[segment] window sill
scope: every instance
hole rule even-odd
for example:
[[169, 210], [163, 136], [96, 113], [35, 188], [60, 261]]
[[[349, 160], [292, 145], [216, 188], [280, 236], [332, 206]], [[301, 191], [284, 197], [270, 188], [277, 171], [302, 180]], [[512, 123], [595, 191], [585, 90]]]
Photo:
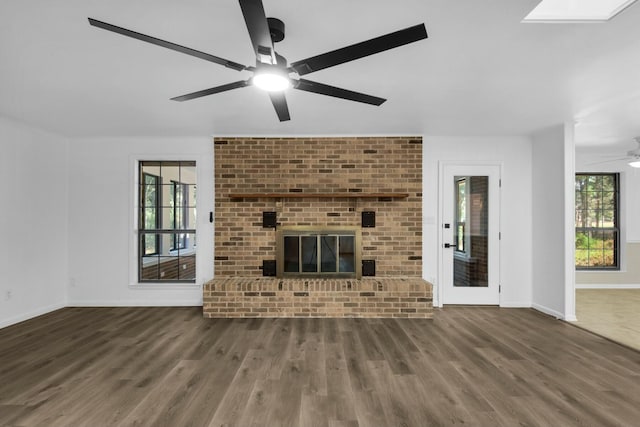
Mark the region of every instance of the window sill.
[[192, 283], [166, 282], [168, 283], [139, 283], [129, 284], [127, 288], [134, 290], [201, 290], [203, 285]]
[[599, 270], [595, 269], [585, 270], [577, 269], [574, 271], [578, 274], [579, 272], [580, 274], [584, 273], [591, 274], [595, 273], [599, 274], [604, 273], [625, 273], [628, 271], [620, 269], [613, 270], [615, 269], [601, 269]]

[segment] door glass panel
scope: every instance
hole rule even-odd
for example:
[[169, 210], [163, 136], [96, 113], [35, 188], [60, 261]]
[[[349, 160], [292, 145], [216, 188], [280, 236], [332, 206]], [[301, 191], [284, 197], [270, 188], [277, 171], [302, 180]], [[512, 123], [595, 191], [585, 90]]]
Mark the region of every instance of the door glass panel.
[[301, 236], [301, 243], [302, 251], [301, 249], [302, 261], [302, 272], [318, 272], [317, 247], [317, 236]]
[[488, 205], [488, 176], [457, 176], [454, 178], [455, 212], [456, 226], [454, 230], [455, 248], [453, 255], [453, 286], [458, 287], [488, 287], [488, 216], [489, 212]]
[[339, 236], [339, 272], [355, 272], [355, 238], [352, 236]]
[[284, 236], [284, 271], [298, 273], [299, 271], [299, 236]]
[[322, 235], [324, 236], [320, 236], [321, 246], [321, 272], [337, 272], [337, 255], [336, 257], [337, 249], [337, 240], [336, 236]]

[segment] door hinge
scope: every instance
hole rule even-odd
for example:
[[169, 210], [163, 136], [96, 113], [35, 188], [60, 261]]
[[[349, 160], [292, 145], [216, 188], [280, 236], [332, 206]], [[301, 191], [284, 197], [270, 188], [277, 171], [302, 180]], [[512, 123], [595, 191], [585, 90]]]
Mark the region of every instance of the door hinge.
[[499, 232], [499, 240], [501, 240], [501, 232]]
[[501, 285], [499, 285], [499, 293], [501, 293]]
[[502, 182], [501, 178], [500, 180], [499, 178], [499, 188], [501, 188]]

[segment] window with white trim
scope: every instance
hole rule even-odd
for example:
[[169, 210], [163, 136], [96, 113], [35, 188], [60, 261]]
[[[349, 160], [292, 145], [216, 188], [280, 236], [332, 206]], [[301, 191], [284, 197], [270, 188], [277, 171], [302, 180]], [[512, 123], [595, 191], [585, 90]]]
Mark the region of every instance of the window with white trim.
[[619, 270], [620, 266], [619, 197], [619, 173], [577, 173], [575, 180], [575, 264], [577, 270]]
[[196, 270], [196, 163], [192, 161], [139, 161], [139, 194], [138, 231], [139, 237], [138, 282], [181, 282], [194, 283]]

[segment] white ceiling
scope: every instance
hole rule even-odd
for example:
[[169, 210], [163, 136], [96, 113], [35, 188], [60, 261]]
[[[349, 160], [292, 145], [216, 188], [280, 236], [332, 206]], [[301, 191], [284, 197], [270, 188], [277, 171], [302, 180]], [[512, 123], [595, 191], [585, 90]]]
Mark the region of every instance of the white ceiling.
[[0, 114], [68, 136], [325, 135], [348, 134], [523, 135], [572, 119], [578, 120], [577, 134], [580, 145], [615, 144], [633, 149], [632, 137], [640, 134], [640, 8], [636, 3], [606, 24], [524, 24], [520, 22], [533, 8], [538, 0], [322, 0], [263, 0], [267, 15], [280, 18], [286, 23], [286, 39], [275, 48], [291, 62], [424, 22], [429, 39], [305, 76], [316, 81], [387, 98], [380, 108], [290, 89], [287, 95], [292, 121], [279, 123], [267, 95], [252, 86], [181, 103], [168, 98], [250, 77], [248, 72], [236, 72], [218, 65], [89, 26], [87, 16], [252, 66], [255, 60], [239, 5], [236, 0], [109, 0], [1, 0], [0, 5]]

